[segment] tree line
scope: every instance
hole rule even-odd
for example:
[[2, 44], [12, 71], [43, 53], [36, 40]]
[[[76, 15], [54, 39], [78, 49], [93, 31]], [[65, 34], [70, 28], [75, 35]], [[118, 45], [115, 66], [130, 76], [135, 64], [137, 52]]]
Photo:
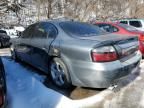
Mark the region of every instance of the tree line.
[[87, 21], [92, 18], [94, 18], [98, 20], [103, 20], [103, 21], [107, 20], [118, 19], [128, 17], [130, 17], [135, 18], [133, 17], [139, 18], [143, 18], [144, 16], [143, 9], [144, 11], [144, 0], [1, 0], [0, 3], [0, 15], [1, 17], [5, 15], [6, 13], [11, 12], [15, 14], [18, 19], [19, 24], [21, 20], [21, 11], [27, 8], [27, 2], [32, 1], [31, 4], [31, 5], [35, 5], [36, 9], [35, 12], [38, 14], [34, 14], [40, 20], [42, 15], [43, 15], [48, 19], [60, 16], [63, 16], [73, 18], [82, 21]]

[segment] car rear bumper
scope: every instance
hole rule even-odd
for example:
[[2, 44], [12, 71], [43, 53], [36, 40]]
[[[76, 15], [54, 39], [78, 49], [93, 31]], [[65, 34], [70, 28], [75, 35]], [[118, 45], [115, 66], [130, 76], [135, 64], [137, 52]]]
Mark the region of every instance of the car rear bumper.
[[88, 62], [90, 63], [82, 62], [77, 64], [76, 62], [74, 63], [73, 72], [71, 73], [72, 83], [77, 86], [89, 87], [96, 88], [106, 88], [110, 86], [110, 85], [114, 83], [114, 81], [122, 77], [127, 75], [132, 72], [132, 70], [138, 67], [140, 63], [141, 58], [141, 54], [138, 50], [138, 53], [134, 56], [127, 60], [123, 62], [122, 62], [119, 60], [111, 62], [103, 63], [96, 63]]

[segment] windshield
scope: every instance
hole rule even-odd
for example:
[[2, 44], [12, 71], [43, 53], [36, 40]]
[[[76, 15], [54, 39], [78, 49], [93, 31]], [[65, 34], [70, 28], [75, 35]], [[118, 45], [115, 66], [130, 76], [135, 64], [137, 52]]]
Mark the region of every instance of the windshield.
[[73, 22], [67, 21], [69, 22], [64, 22], [60, 23], [60, 27], [67, 33], [73, 36], [84, 37], [91, 36], [95, 36], [105, 34], [107, 33], [103, 31], [99, 28], [93, 25], [85, 23], [77, 22]]
[[137, 29], [136, 28], [132, 26], [128, 26], [127, 24], [117, 24], [120, 26], [124, 28], [129, 31], [137, 31]]

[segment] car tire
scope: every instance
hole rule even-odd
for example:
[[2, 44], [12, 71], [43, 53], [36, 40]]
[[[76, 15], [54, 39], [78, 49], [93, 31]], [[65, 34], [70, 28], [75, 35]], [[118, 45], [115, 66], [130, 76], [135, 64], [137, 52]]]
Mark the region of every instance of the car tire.
[[71, 79], [70, 78], [68, 69], [64, 62], [59, 58], [53, 58], [53, 60], [51, 60], [50, 67], [50, 73], [52, 80], [56, 86], [63, 88], [70, 88], [71, 86]]

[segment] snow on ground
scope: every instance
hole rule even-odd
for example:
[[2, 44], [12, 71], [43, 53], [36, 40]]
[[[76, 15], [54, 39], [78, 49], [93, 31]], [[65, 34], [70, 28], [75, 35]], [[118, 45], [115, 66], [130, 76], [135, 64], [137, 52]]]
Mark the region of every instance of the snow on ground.
[[104, 95], [106, 95], [110, 93], [110, 91], [108, 92], [106, 91], [94, 96], [87, 98], [79, 100], [72, 100], [55, 91], [50, 89], [43, 85], [42, 81], [43, 82], [45, 77], [37, 74], [31, 70], [28, 70], [18, 63], [13, 61], [13, 60], [6, 58], [2, 57], [4, 58], [2, 58], [5, 69], [7, 82], [8, 98], [8, 108], [81, 108], [93, 105], [94, 104], [97, 102], [104, 100]]
[[19, 63], [14, 61], [9, 58], [10, 54], [9, 50], [7, 49], [2, 49], [0, 53], [1, 56], [5, 56], [2, 59], [3, 61], [6, 73], [7, 80], [8, 98], [8, 108], [72, 108], [79, 108], [88, 107], [94, 104], [103, 100], [104, 100], [106, 94], [107, 95], [109, 94], [113, 91], [105, 91], [90, 97], [84, 99], [76, 100], [72, 100], [53, 90], [48, 88], [44, 85], [43, 84], [45, 77], [45, 76], [40, 75], [35, 72], [33, 71], [35, 70], [28, 69]]
[[120, 91], [114, 92], [111, 90], [107, 89], [95, 95], [88, 97], [84, 99], [77, 100], [73, 100], [51, 89], [46, 87], [43, 83], [45, 76], [37, 74], [33, 70], [29, 69], [28, 69], [19, 63], [18, 63], [14, 61], [9, 58], [3, 57], [3, 61], [6, 73], [7, 80], [8, 98], [8, 107], [6, 108], [143, 108], [144, 106], [143, 101], [144, 103], [144, 91], [143, 93], [144, 85], [144, 62], [141, 63], [140, 70], [137, 70], [136, 73], [131, 74], [124, 79], [120, 82], [119, 83], [120, 87]]
[[[19, 64], [9, 59], [3, 58], [3, 61], [6, 73], [7, 79], [7, 80], [8, 100], [8, 108], [69, 108], [73, 107], [71, 100], [64, 96], [52, 90], [47, 88], [38, 80], [33, 76], [37, 76], [32, 72], [28, 71]], [[37, 79], [42, 79], [40, 78], [39, 78]]]
[[57, 92], [46, 87], [42, 82], [43, 82], [45, 78], [46, 77], [38, 74], [37, 74], [31, 70], [29, 70], [24, 67], [18, 63], [8, 58], [2, 57], [4, 58], [2, 58], [5, 69], [7, 82], [8, 98], [8, 107], [6, 108], [79, 108], [88, 107], [94, 104], [103, 100], [104, 100], [105, 95], [107, 95], [111, 93], [113, 91], [105, 91], [98, 94], [84, 99], [78, 100], [72, 100]]

